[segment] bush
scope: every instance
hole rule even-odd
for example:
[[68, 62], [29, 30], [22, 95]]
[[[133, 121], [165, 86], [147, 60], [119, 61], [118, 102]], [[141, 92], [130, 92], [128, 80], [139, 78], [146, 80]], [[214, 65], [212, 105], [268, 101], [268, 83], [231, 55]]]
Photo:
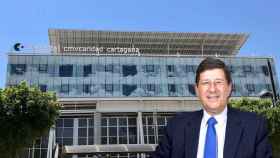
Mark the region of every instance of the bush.
[[241, 98], [243, 99], [230, 100], [229, 105], [230, 106], [237, 108], [244, 111], [248, 111], [257, 113], [263, 116], [267, 119], [268, 123], [269, 134], [269, 138], [273, 148], [273, 153], [274, 157], [278, 157], [280, 158], [280, 104], [278, 103], [274, 106], [272, 106], [272, 103], [270, 99], [255, 99]]
[[35, 139], [47, 133], [48, 131], [54, 124], [59, 115], [59, 110], [60, 106], [54, 93], [46, 92], [41, 92], [38, 88], [34, 87], [29, 87], [26, 82], [22, 82], [18, 85], [4, 89], [0, 89], [0, 123], [1, 127], [0, 134], [0, 149], [1, 157], [6, 158], [16, 158], [21, 150], [33, 143]]

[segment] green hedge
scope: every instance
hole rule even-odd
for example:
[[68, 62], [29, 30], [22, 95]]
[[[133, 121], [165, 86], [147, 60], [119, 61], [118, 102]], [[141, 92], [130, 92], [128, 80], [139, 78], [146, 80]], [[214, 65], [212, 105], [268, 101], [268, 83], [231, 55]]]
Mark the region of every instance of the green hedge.
[[256, 112], [257, 113], [264, 116], [267, 120], [268, 121], [269, 137], [273, 150], [273, 157], [276, 158], [280, 158], [280, 104], [278, 103], [274, 106], [272, 106], [272, 103], [270, 99], [255, 99], [241, 98], [243, 99], [230, 100], [229, 105], [230, 106], [237, 108], [244, 111]]
[[33, 143], [35, 139], [47, 133], [50, 127], [54, 125], [56, 120], [59, 116], [59, 110], [60, 106], [54, 93], [46, 92], [41, 92], [38, 88], [34, 87], [29, 87], [26, 82], [22, 82], [18, 85], [4, 89], [0, 89], [0, 123], [1, 127], [0, 134], [0, 149], [1, 157], [6, 158], [17, 158], [21, 150]]

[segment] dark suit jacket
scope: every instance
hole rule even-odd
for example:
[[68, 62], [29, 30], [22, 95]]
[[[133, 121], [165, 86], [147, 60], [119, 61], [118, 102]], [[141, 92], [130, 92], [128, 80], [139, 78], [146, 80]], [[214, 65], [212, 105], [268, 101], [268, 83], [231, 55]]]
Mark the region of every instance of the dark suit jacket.
[[[242, 112], [232, 108], [228, 108], [226, 131], [225, 141], [224, 148], [224, 158], [272, 158], [272, 151], [271, 146], [268, 141], [268, 133], [265, 119], [259, 116], [254, 113], [246, 112]], [[168, 122], [164, 136], [157, 147], [155, 152], [152, 155], [153, 158], [196, 158], [197, 154], [200, 126], [203, 114], [202, 110], [198, 111], [192, 112], [185, 112], [180, 114], [176, 116]]]

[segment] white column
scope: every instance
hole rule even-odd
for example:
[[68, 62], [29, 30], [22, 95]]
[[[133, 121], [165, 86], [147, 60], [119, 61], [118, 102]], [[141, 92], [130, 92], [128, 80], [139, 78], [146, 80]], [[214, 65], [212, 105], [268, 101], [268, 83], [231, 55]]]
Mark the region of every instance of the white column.
[[55, 146], [55, 127], [51, 127], [49, 131], [48, 145], [47, 154], [47, 158], [52, 158], [52, 152]]
[[[73, 145], [78, 145], [78, 118], [74, 118], [73, 122], [74, 120], [73, 124], [74, 122], [73, 127]], [[72, 158], [77, 158], [78, 156], [77, 155], [73, 155]]]
[[144, 144], [144, 138], [143, 127], [142, 116], [142, 112], [138, 112], [137, 121], [137, 139], [138, 137], [137, 142], [139, 144]]

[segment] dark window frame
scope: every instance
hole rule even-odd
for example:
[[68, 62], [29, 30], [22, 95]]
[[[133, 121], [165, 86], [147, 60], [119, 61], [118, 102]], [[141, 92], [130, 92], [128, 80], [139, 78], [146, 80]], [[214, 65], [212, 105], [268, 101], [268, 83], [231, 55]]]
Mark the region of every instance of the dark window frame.
[[151, 64], [147, 65], [145, 65], [146, 72], [149, 73], [155, 72], [155, 65]]
[[87, 64], [89, 65], [83, 65], [83, 76], [86, 77], [88, 77], [91, 73], [92, 75], [92, 64]]
[[39, 64], [39, 68], [38, 69], [39, 73], [47, 73], [48, 71], [48, 64]]
[[114, 71], [114, 65], [112, 64], [109, 64], [105, 65], [105, 72], [109, 72], [113, 73]]
[[73, 68], [74, 68], [73, 64], [66, 64], [62, 65], [59, 65], [59, 76], [62, 77], [73, 77]]
[[114, 90], [114, 85], [112, 84], [105, 84], [105, 92], [110, 92], [111, 94]]
[[11, 75], [15, 74], [18, 75], [22, 75], [26, 72], [27, 68], [27, 65], [25, 64], [11, 64], [10, 67], [11, 65], [11, 70], [10, 71]]
[[47, 85], [45, 84], [41, 84], [40, 83], [39, 88], [42, 92], [46, 92], [47, 90]]

